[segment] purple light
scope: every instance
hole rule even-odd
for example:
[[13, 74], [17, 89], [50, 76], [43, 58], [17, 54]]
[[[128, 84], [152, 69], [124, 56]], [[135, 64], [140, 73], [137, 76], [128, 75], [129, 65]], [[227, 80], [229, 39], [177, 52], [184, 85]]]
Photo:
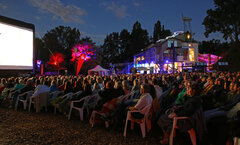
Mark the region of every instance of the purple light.
[[165, 63], [169, 63], [169, 60], [165, 60]]
[[41, 60], [37, 60], [36, 62], [37, 66], [37, 68], [40, 68], [42, 61]]

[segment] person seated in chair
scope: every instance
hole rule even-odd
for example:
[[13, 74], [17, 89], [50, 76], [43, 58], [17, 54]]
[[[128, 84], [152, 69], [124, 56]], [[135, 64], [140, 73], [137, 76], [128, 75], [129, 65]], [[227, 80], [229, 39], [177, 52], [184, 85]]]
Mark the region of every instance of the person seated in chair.
[[[158, 124], [162, 129], [164, 136], [160, 143], [163, 144], [167, 144], [168, 142], [170, 133], [172, 129], [173, 119], [175, 117], [179, 116], [183, 116], [187, 117], [192, 116], [195, 112], [201, 108], [201, 100], [198, 96], [197, 98], [198, 92], [197, 85], [193, 83], [187, 88], [187, 93], [184, 97], [183, 101], [184, 101], [182, 106], [174, 106], [168, 110], [167, 109], [166, 113], [161, 116], [158, 121]], [[188, 126], [192, 124], [191, 123], [187, 124], [183, 124], [186, 125], [183, 127], [188, 128], [190, 127]]]
[[[150, 104], [152, 104], [152, 100], [153, 101], [151, 94], [150, 96], [150, 91], [151, 89], [149, 84], [142, 84], [140, 88], [141, 97], [140, 98], [135, 106], [127, 108], [130, 110], [141, 110], [145, 107]], [[136, 112], [138, 113], [133, 113], [131, 114], [133, 118], [140, 119], [142, 119], [144, 116], [145, 115], [140, 113]]]
[[40, 84], [35, 88], [34, 93], [32, 96], [36, 96], [42, 93], [46, 92], [50, 92], [49, 83], [48, 81], [44, 81], [44, 83], [42, 84]]
[[[12, 97], [13, 98], [12, 101], [12, 106], [10, 107], [14, 108], [16, 101], [18, 97], [18, 95], [22, 94], [26, 92], [34, 90], [34, 85], [32, 79], [28, 79], [26, 82], [26, 85], [20, 90], [15, 92]], [[22, 96], [21, 99], [26, 99], [26, 95], [24, 96]]]
[[108, 81], [106, 85], [106, 88], [102, 91], [101, 91], [97, 94], [99, 94], [99, 101], [98, 101], [96, 106], [95, 109], [96, 110], [100, 110], [102, 107], [102, 105], [111, 100], [117, 97], [119, 97], [118, 94], [114, 88], [114, 85], [112, 81]]
[[50, 93], [53, 92], [58, 91], [58, 89], [57, 82], [54, 80], [52, 80], [50, 88]]

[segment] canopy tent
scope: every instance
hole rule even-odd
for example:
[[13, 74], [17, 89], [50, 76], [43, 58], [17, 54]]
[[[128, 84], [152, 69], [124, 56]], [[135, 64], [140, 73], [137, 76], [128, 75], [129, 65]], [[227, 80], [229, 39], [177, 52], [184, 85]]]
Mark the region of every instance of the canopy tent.
[[98, 72], [100, 76], [101, 75], [107, 75], [109, 71], [108, 69], [105, 69], [99, 65], [96, 66], [96, 67], [90, 70], [88, 70], [88, 74], [90, 74], [92, 72]]

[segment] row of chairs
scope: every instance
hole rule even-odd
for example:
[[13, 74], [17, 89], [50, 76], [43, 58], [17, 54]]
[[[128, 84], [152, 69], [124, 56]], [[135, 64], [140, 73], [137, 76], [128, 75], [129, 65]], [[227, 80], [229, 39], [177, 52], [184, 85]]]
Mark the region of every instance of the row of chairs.
[[[149, 132], [151, 128], [151, 122], [150, 113], [151, 105], [149, 105], [147, 106], [141, 110], [136, 110], [128, 111], [123, 135], [126, 137], [127, 131], [128, 122], [130, 121], [131, 123], [131, 129], [134, 129], [134, 123], [135, 123], [139, 124], [141, 129], [143, 139], [146, 135], [146, 129], [147, 127], [147, 132]], [[94, 94], [94, 95], [87, 96], [79, 100], [73, 101], [71, 101], [69, 114], [68, 115], [68, 120], [71, 120], [72, 110], [77, 110], [79, 113], [80, 118], [81, 122], [84, 118], [84, 113], [82, 112], [86, 109], [88, 114], [90, 113], [89, 108], [91, 106], [95, 105], [98, 99], [98, 94]], [[37, 106], [38, 103], [34, 102], [32, 94], [35, 92], [31, 91], [29, 91], [19, 95], [16, 104], [15, 108], [16, 110], [19, 102], [23, 103], [24, 110], [28, 109], [27, 108], [27, 103], [29, 99], [29, 111], [30, 113], [31, 105], [35, 103], [36, 106]], [[78, 95], [82, 93], [80, 90], [79, 92], [73, 93], [69, 93], [61, 97], [62, 101], [58, 104], [54, 104], [54, 114], [56, 114], [56, 110], [58, 109], [60, 105], [68, 100], [72, 99], [73, 96]], [[177, 121], [181, 119], [189, 119], [186, 117], [175, 117], [173, 122], [173, 126], [172, 131], [170, 137], [170, 145], [174, 144], [173, 143], [173, 139], [175, 136], [175, 131], [178, 127], [177, 126]], [[58, 96], [60, 94], [64, 92], [56, 91], [49, 94], [50, 93], [43, 93], [35, 97], [38, 98], [50, 98], [47, 100], [52, 100]], [[120, 96], [120, 102], [129, 100], [133, 100], [135, 92], [136, 91], [133, 91], [129, 94], [124, 96]], [[193, 128], [187, 132], [189, 133], [193, 145], [196, 145], [196, 134]], [[138, 112], [145, 115], [142, 119], [136, 119], [131, 116], [131, 112], [132, 114], [134, 112]], [[84, 104], [80, 107], [75, 106], [75, 103], [79, 103], [81, 102]], [[110, 121], [105, 121], [105, 125], [108, 129]], [[95, 114], [102, 115], [99, 111], [94, 111], [91, 113]], [[36, 108], [36, 112], [40, 111], [41, 107], [37, 107]], [[26, 99], [20, 99], [20, 98], [25, 95], [26, 95]], [[47, 105], [43, 106], [47, 112]], [[93, 126], [93, 124], [90, 125]]]

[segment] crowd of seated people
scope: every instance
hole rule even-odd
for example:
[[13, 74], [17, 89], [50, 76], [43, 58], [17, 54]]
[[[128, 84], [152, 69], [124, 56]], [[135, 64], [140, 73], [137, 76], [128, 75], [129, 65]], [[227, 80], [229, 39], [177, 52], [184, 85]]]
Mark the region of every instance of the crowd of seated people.
[[[240, 72], [215, 72], [213, 73], [179, 73], [173, 74], [125, 75], [99, 76], [44, 76], [27, 78], [23, 77], [0, 78], [0, 100], [1, 104], [11, 101], [11, 103], [8, 103], [10, 109], [11, 108], [15, 107], [18, 96], [28, 91], [34, 91], [33, 96], [36, 96], [44, 92], [50, 92], [61, 91], [58, 96], [51, 101], [50, 104], [56, 104], [63, 101], [63, 96], [69, 93], [82, 92], [71, 98], [66, 102], [61, 104], [60, 108], [60, 112], [67, 114], [70, 107], [69, 102], [82, 99], [83, 98], [97, 93], [99, 96], [96, 102], [91, 109], [93, 111], [106, 111], [106, 107], [110, 104], [112, 113], [117, 109], [119, 110], [115, 111], [117, 123], [122, 123], [126, 118], [127, 110], [140, 110], [151, 103], [152, 105], [150, 112], [152, 117], [152, 122], [160, 127], [163, 133], [163, 138], [160, 144], [167, 144], [169, 141], [169, 136], [172, 130], [173, 118], [183, 116], [192, 118], [197, 120], [202, 126], [201, 130], [196, 129], [198, 135], [206, 133], [205, 124], [218, 117], [224, 117], [228, 120], [233, 120], [237, 118], [240, 110]], [[186, 130], [194, 126], [193, 120], [181, 124], [182, 130]], [[194, 118], [195, 114], [201, 112], [202, 117], [204, 117], [204, 122], [199, 122], [198, 118]], [[133, 113], [132, 116], [137, 119], [143, 118], [143, 114], [139, 113]], [[128, 98], [120, 99], [120, 96], [124, 97], [132, 93], [131, 100]], [[75, 105], [81, 107], [84, 103], [79, 103]]]

